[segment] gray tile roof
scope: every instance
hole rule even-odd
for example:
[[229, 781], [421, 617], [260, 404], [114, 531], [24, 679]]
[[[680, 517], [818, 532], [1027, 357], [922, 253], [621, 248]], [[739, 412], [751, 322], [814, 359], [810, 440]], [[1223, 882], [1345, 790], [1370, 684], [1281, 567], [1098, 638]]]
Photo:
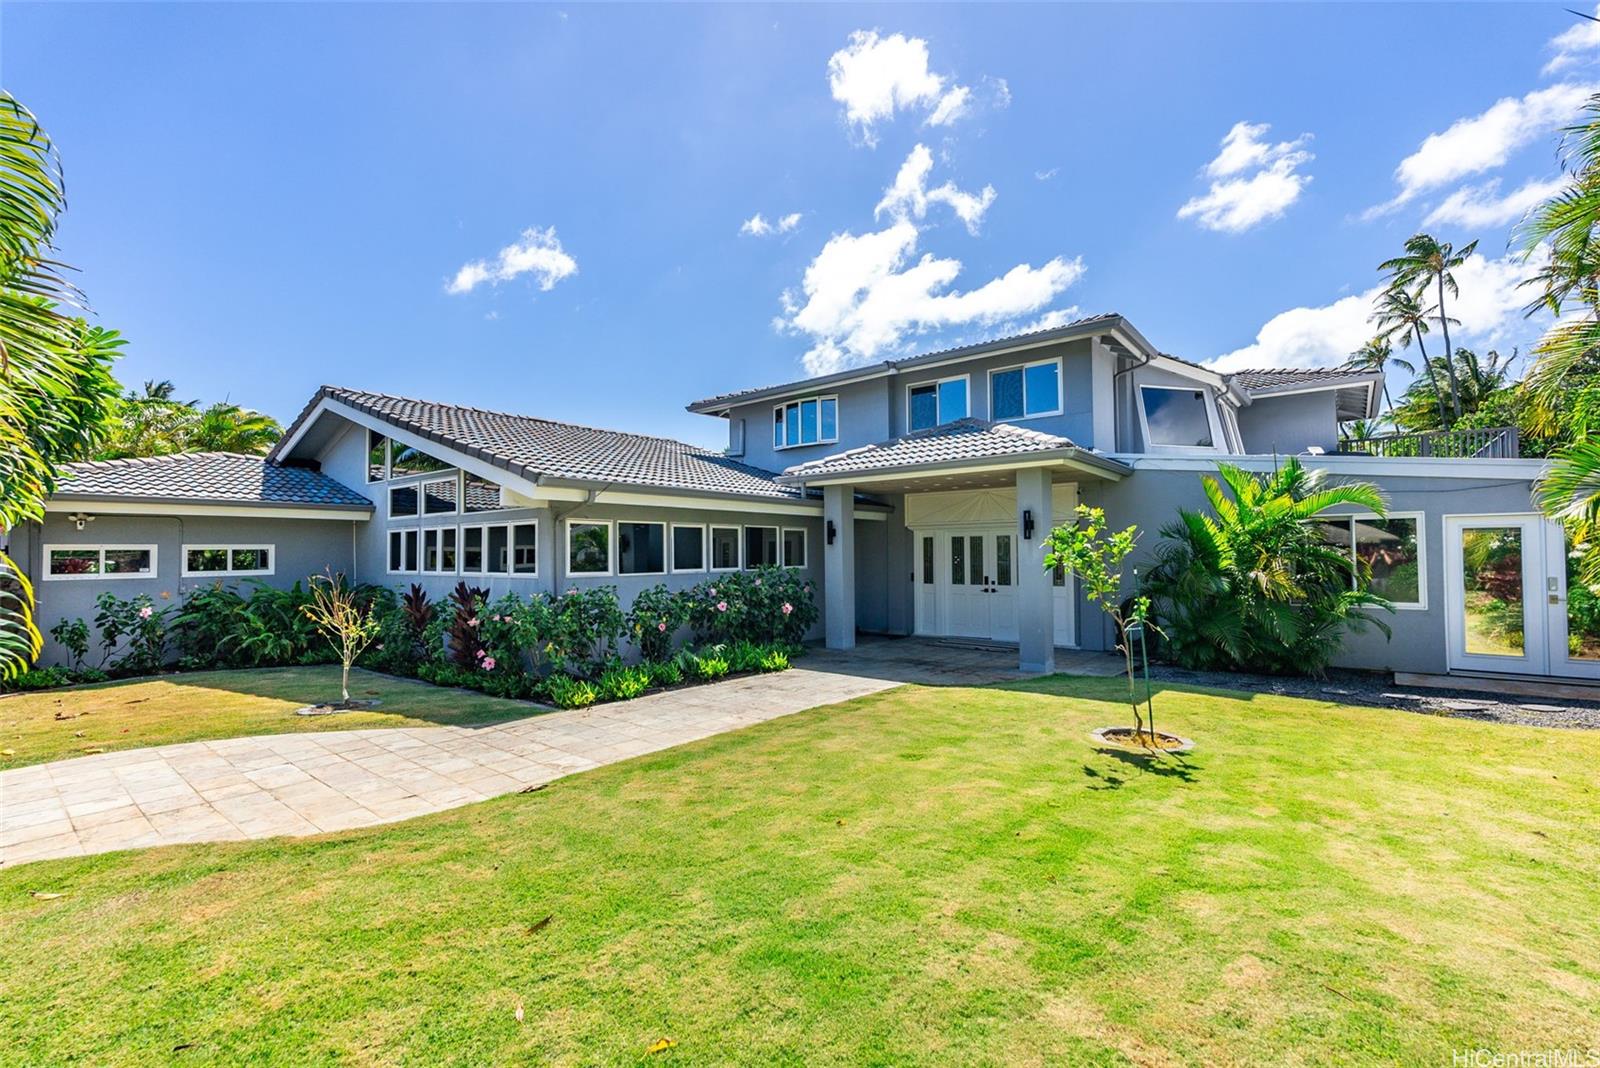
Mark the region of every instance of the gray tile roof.
[[1119, 313], [1105, 313], [1078, 319], [1062, 325], [919, 354], [913, 356], [887, 360], [831, 375], [739, 390], [702, 399], [687, 406], [690, 411], [696, 411], [773, 392], [784, 392], [799, 388], [847, 381], [880, 373], [884, 371], [912, 367], [918, 364], [967, 355], [978, 355], [990, 349], [1002, 348], [1034, 339], [1045, 340], [1054, 335], [1068, 337], [1081, 333], [1085, 327], [1103, 323], [1110, 324], [1124, 319]]
[[284, 437], [286, 443], [323, 398], [328, 398], [441, 445], [524, 477], [656, 488], [695, 493], [803, 500], [805, 492], [776, 482], [774, 473], [736, 461], [714, 451], [665, 438], [594, 428], [533, 417], [324, 385]]
[[786, 469], [783, 478], [800, 480], [830, 475], [872, 473], [990, 459], [1002, 459], [1048, 452], [1078, 451], [1083, 458], [1111, 469], [1124, 466], [1080, 448], [1071, 439], [1004, 423], [994, 423], [974, 418], [969, 418], [835, 454]]
[[1338, 385], [1352, 379], [1362, 379], [1373, 376], [1374, 372], [1360, 369], [1334, 367], [1330, 368], [1278, 368], [1248, 369], [1232, 373], [1226, 376], [1247, 391], [1261, 390], [1288, 385]]
[[278, 465], [258, 456], [221, 452], [174, 454], [154, 457], [73, 463], [62, 466], [55, 496], [64, 497], [146, 498], [155, 500], [275, 506], [372, 508], [370, 500], [324, 474], [305, 468]]

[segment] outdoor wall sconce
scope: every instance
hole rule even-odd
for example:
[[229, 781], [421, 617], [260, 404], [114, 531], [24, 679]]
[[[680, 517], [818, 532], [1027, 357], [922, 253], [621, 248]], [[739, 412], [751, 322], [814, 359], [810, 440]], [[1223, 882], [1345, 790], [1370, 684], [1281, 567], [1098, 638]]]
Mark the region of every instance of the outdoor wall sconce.
[[837, 532], [834, 520], [830, 519], [826, 521], [826, 542], [830, 545], [834, 544]]
[[1034, 532], [1034, 524], [1031, 509], [1025, 509], [1022, 518], [1022, 527], [1024, 540], [1031, 540]]

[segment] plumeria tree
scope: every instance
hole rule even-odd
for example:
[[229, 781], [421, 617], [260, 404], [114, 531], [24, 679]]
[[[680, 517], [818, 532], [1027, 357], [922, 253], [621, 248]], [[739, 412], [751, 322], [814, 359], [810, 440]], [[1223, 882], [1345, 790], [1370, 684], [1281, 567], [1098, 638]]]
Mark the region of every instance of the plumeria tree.
[[341, 701], [346, 705], [350, 703], [349, 680], [351, 666], [379, 634], [379, 621], [353, 590], [345, 584], [342, 574], [325, 574], [312, 577], [310, 588], [312, 601], [302, 607], [302, 611], [312, 620], [341, 659]]
[[1124, 601], [1121, 593], [1123, 580], [1122, 565], [1137, 546], [1138, 531], [1134, 524], [1114, 533], [1108, 529], [1104, 509], [1079, 504], [1076, 523], [1059, 525], [1046, 536], [1045, 566], [1047, 570], [1062, 568], [1077, 576], [1085, 597], [1108, 615], [1116, 627], [1119, 649], [1124, 655], [1130, 705], [1134, 714], [1136, 739], [1154, 744], [1156, 740], [1152, 704], [1147, 728], [1136, 694], [1133, 653], [1129, 629], [1148, 626], [1150, 600], [1140, 595]]

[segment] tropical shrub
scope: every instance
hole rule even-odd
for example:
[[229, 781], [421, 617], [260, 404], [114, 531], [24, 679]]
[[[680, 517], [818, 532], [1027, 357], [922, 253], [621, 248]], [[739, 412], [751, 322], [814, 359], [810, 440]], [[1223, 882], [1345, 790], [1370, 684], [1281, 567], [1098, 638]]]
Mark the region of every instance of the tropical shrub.
[[546, 645], [552, 661], [570, 673], [589, 674], [615, 656], [627, 624], [614, 587], [595, 587], [585, 590], [571, 589], [550, 602], [549, 640]]
[[710, 681], [727, 676], [732, 666], [723, 651], [725, 647], [718, 645], [699, 653], [690, 654], [690, 669], [694, 677], [702, 681]]
[[1323, 471], [1309, 471], [1292, 457], [1274, 474], [1253, 475], [1230, 464], [1219, 464], [1218, 476], [1201, 479], [1212, 515], [1180, 510], [1180, 521], [1165, 528], [1154, 567], [1145, 575], [1141, 593], [1151, 598], [1166, 653], [1190, 668], [1265, 672], [1277, 674], [1321, 674], [1339, 648], [1345, 631], [1375, 626], [1387, 636], [1390, 628], [1370, 615], [1371, 609], [1393, 610], [1389, 602], [1367, 589], [1370, 574], [1362, 561], [1352, 561], [1349, 549], [1325, 542], [1314, 518], [1335, 506], [1350, 506], [1383, 515], [1384, 501], [1376, 488], [1363, 482], [1328, 486]]
[[627, 700], [642, 694], [650, 687], [651, 675], [649, 669], [641, 665], [635, 666], [627, 666], [615, 661], [602, 672], [596, 684], [601, 700]]
[[626, 616], [627, 631], [633, 643], [645, 660], [655, 662], [664, 661], [670, 655], [674, 636], [689, 620], [689, 598], [683, 593], [671, 591], [663, 583], [637, 593]]
[[102, 655], [100, 665], [116, 675], [149, 674], [160, 669], [166, 661], [169, 607], [157, 608], [149, 595], [141, 594], [129, 599], [122, 599], [107, 591], [96, 599], [95, 625], [99, 632]]
[[757, 663], [756, 669], [762, 672], [774, 672], [788, 670], [791, 666], [791, 661], [787, 652], [783, 648], [768, 648], [764, 650]]
[[700, 643], [721, 644], [742, 639], [759, 642], [798, 643], [816, 622], [818, 614], [814, 596], [815, 585], [796, 570], [777, 567], [764, 567], [753, 571], [727, 573], [707, 580], [684, 592], [687, 604], [688, 620]]
[[598, 698], [599, 694], [594, 685], [587, 681], [558, 672], [548, 677], [544, 684], [544, 692], [551, 703], [561, 708], [580, 708], [593, 704]]
[[9, 681], [8, 687], [20, 691], [31, 691], [49, 689], [69, 685], [76, 681], [73, 670], [60, 666], [36, 667], [21, 673]]
[[[172, 622], [180, 656], [179, 665], [188, 669], [219, 667], [256, 667], [324, 663], [335, 659], [303, 609], [313, 601], [310, 592], [298, 582], [288, 589], [279, 589], [254, 579], [244, 583], [250, 590], [248, 598], [220, 581], [192, 591]], [[384, 596], [372, 587], [359, 587], [360, 596], [367, 599]]]
[[51, 628], [50, 635], [59, 644], [68, 651], [71, 656], [70, 668], [74, 671], [81, 670], [88, 654], [90, 642], [90, 632], [87, 624], [82, 618], [74, 618], [70, 620], [64, 619]]
[[653, 662], [647, 662], [643, 665], [649, 673], [652, 686], [661, 687], [668, 687], [680, 685], [684, 678], [684, 671], [676, 659]]
[[486, 654], [479, 634], [480, 616], [489, 595], [489, 589], [469, 586], [465, 581], [460, 581], [449, 596], [452, 610], [448, 632], [448, 649], [450, 657], [457, 666], [472, 670]]

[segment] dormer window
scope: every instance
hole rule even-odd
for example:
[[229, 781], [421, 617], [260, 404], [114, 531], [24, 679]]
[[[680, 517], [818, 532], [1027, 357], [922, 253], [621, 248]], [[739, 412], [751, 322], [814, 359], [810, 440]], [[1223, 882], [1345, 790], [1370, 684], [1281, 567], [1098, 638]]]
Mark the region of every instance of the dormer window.
[[908, 387], [908, 429], [914, 431], [932, 428], [967, 417], [969, 413], [969, 376], [964, 375]]
[[1209, 400], [1205, 390], [1144, 385], [1140, 389], [1148, 446], [1211, 449], [1214, 443]]
[[815, 444], [833, 443], [838, 441], [838, 427], [837, 396], [827, 396], [801, 399], [774, 407], [773, 444], [775, 450]]

